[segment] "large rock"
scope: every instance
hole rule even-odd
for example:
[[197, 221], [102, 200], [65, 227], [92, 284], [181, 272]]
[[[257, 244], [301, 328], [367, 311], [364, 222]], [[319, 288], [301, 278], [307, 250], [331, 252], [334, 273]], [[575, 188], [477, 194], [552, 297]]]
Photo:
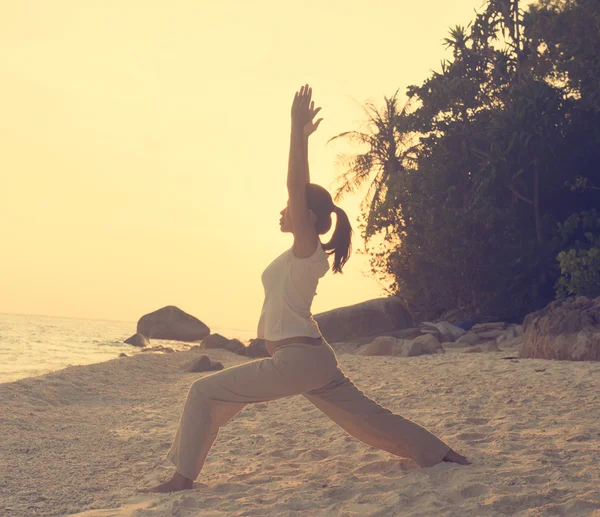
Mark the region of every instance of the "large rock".
[[358, 350], [357, 355], [368, 356], [393, 356], [400, 355], [402, 352], [404, 340], [390, 336], [382, 336], [375, 338], [372, 342], [365, 345]]
[[542, 310], [527, 315], [524, 322], [525, 334], [525, 341], [519, 354], [519, 358], [538, 358], [562, 360], [600, 360], [600, 296], [594, 299], [578, 296], [552, 302]]
[[412, 318], [403, 305], [399, 298], [391, 296], [386, 298], [379, 298], [321, 313], [314, 316], [324, 337], [329, 343], [353, 341], [361, 337], [372, 336], [395, 330], [405, 329], [413, 326]]
[[137, 332], [151, 339], [158, 339], [173, 340], [187, 342], [198, 341], [203, 339], [210, 334], [210, 329], [203, 322], [174, 306], [167, 306], [149, 314], [145, 315], [138, 321], [137, 328]]
[[445, 353], [445, 351], [436, 337], [430, 334], [426, 334], [404, 344], [403, 350], [401, 354], [404, 357], [411, 357], [428, 354]]
[[451, 323], [443, 321], [438, 322], [422, 322], [420, 325], [420, 331], [424, 334], [433, 334], [439, 341], [446, 342], [453, 342], [465, 334], [465, 330]]

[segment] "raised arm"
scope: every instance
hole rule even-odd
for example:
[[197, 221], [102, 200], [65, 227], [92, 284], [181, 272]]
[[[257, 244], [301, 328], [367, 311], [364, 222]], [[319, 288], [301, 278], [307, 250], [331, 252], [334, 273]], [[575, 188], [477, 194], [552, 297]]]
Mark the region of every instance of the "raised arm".
[[314, 227], [314, 222], [310, 218], [306, 202], [306, 186], [310, 181], [308, 161], [308, 138], [318, 127], [322, 119], [312, 122], [315, 116], [321, 108], [314, 109], [314, 101], [311, 101], [312, 89], [306, 84], [295, 95], [292, 107], [292, 122], [290, 142], [290, 149], [287, 184], [289, 197], [289, 207], [294, 237], [293, 253], [300, 258], [308, 257], [314, 252], [318, 241], [318, 236]]

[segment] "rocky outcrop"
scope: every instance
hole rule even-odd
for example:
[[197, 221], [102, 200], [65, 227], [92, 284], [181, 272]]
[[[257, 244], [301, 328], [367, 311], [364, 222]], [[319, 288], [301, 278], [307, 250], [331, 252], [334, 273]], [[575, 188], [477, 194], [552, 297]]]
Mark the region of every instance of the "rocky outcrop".
[[576, 296], [552, 302], [542, 310], [527, 315], [524, 321], [525, 335], [525, 341], [519, 354], [519, 358], [537, 358], [561, 360], [600, 360], [600, 297], [592, 299], [582, 296]]
[[132, 336], [124, 341], [124, 343], [139, 347], [146, 347], [150, 345], [150, 343], [142, 334], [138, 333], [137, 333]]
[[324, 337], [329, 343], [353, 341], [362, 337], [380, 335], [390, 331], [405, 329], [413, 325], [412, 318], [403, 305], [399, 298], [392, 296], [385, 298], [379, 298], [321, 313], [314, 316]]
[[216, 371], [223, 370], [224, 368], [223, 364], [216, 361], [212, 361], [207, 355], [202, 355], [202, 356], [192, 361], [183, 367], [183, 370], [189, 372], [195, 372]]
[[145, 315], [138, 321], [137, 328], [137, 332], [150, 339], [156, 339], [173, 340], [187, 342], [198, 341], [203, 339], [210, 334], [210, 329], [203, 322], [174, 306], [167, 306], [149, 314]]

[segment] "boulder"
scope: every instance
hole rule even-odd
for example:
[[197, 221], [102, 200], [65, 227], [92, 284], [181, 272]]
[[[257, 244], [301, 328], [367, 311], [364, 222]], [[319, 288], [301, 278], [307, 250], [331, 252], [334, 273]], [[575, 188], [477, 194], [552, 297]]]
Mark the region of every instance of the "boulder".
[[508, 328], [505, 332], [496, 338], [496, 343], [500, 344], [500, 343], [511, 340], [517, 337], [522, 334], [522, 326], [513, 325]]
[[551, 303], [542, 310], [527, 315], [524, 322], [525, 334], [525, 341], [519, 353], [519, 358], [537, 358], [561, 360], [600, 360], [600, 297], [592, 299], [582, 296], [577, 296], [555, 301]]
[[511, 350], [520, 349], [523, 345], [525, 341], [525, 335], [520, 335], [515, 338], [503, 341], [500, 343], [503, 350]]
[[502, 330], [506, 329], [506, 323], [502, 322], [487, 322], [485, 323], [479, 323], [472, 326], [471, 330], [478, 332], [485, 332], [495, 330]]
[[207, 355], [203, 355], [199, 358], [195, 359], [183, 367], [184, 370], [188, 372], [197, 372], [214, 371], [223, 370], [224, 368], [223, 364], [216, 361], [212, 361]]
[[474, 331], [478, 336], [484, 340], [495, 340], [499, 337], [505, 334], [506, 330], [497, 329], [499, 330]]
[[451, 323], [443, 321], [438, 322], [422, 322], [420, 326], [420, 332], [434, 335], [439, 341], [446, 342], [451, 342], [455, 341], [463, 335], [465, 334], [465, 330]]
[[125, 353], [120, 353], [118, 357], [120, 358], [124, 357], [128, 357], [129, 356]]
[[314, 318], [318, 324], [321, 332], [327, 341], [331, 343], [338, 342], [348, 342], [367, 336], [381, 335], [389, 331], [404, 329], [412, 326], [412, 318], [400, 300], [394, 296], [379, 298], [317, 314]]
[[436, 337], [430, 334], [427, 334], [419, 337], [411, 341], [405, 342], [402, 351], [400, 355], [404, 357], [410, 357], [428, 354], [443, 353], [445, 352], [441, 344]]
[[208, 336], [203, 340], [199, 348], [203, 350], [214, 349], [224, 349], [239, 355], [245, 355], [246, 346], [238, 339], [229, 339], [219, 334], [215, 333]]
[[217, 333], [209, 335], [203, 339], [201, 345], [200, 344], [201, 349], [213, 349], [224, 348], [229, 339]]
[[210, 334], [210, 329], [203, 322], [174, 306], [167, 306], [149, 314], [145, 315], [138, 321], [137, 328], [137, 332], [151, 339], [158, 339], [173, 340], [187, 342], [198, 341], [203, 339]]
[[245, 356], [255, 358], [262, 357], [270, 357], [265, 347], [265, 339], [252, 339], [247, 347], [245, 347]]
[[142, 334], [138, 333], [135, 334], [124, 341], [125, 343], [130, 344], [134, 346], [141, 347], [146, 347], [150, 345], [150, 343]]
[[378, 337], [370, 343], [363, 346], [358, 350], [357, 355], [366, 356], [390, 356], [401, 355], [403, 348], [404, 340], [390, 336], [381, 336], [383, 337]]
[[474, 346], [486, 340], [475, 332], [470, 331], [465, 334], [456, 340], [455, 342], [457, 346]]

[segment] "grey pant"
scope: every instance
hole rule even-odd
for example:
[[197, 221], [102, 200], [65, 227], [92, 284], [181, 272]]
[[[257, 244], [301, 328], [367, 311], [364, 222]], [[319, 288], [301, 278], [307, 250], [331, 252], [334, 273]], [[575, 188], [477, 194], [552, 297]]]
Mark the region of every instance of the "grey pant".
[[339, 367], [334, 351], [327, 342], [317, 346], [302, 344], [286, 344], [276, 349], [272, 357], [250, 362], [202, 377], [193, 383], [189, 390], [175, 438], [167, 457], [175, 465], [178, 472], [189, 479], [196, 479], [199, 474], [220, 427], [225, 424], [247, 404], [267, 401], [289, 396], [301, 394], [352, 436], [368, 444], [398, 456], [412, 458], [421, 468], [438, 464], [451, 448], [421, 426], [382, 407], [364, 395], [344, 374]]

